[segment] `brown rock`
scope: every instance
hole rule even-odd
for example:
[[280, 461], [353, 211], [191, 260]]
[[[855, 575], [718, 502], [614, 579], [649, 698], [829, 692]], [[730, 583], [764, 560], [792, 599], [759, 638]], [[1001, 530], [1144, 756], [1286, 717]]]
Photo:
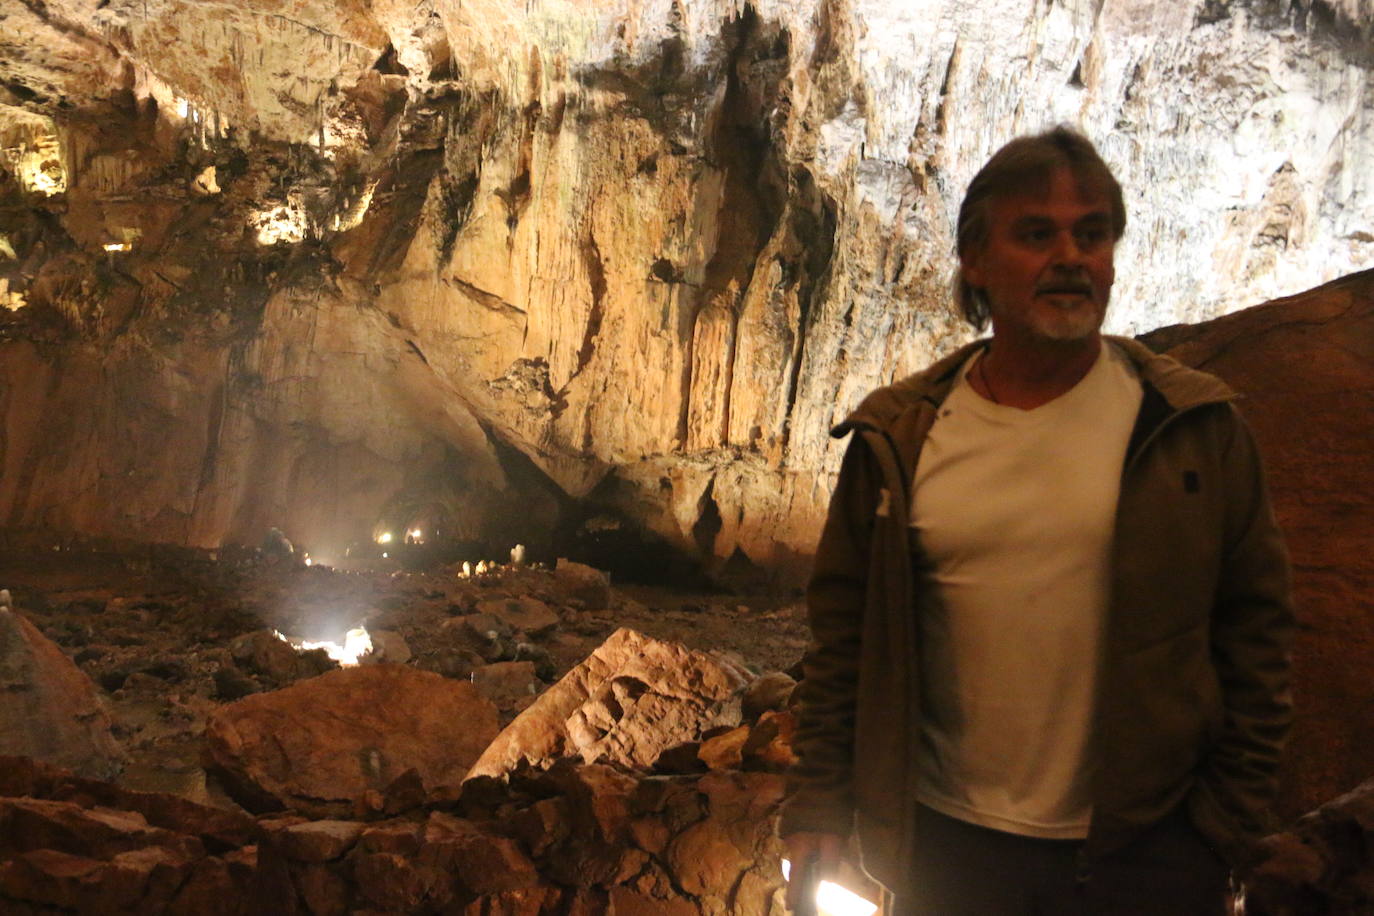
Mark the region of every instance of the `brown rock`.
[[383, 823], [368, 827], [363, 833], [357, 844], [360, 851], [393, 853], [404, 856], [414, 855], [422, 846], [423, 825], [412, 821], [398, 820]]
[[542, 685], [535, 673], [535, 664], [527, 661], [494, 662], [472, 671], [471, 681], [479, 693], [494, 703], [499, 709], [506, 710], [522, 709], [528, 706]]
[[724, 897], [730, 890], [748, 863], [742, 850], [738, 849], [731, 840], [723, 823], [713, 818], [693, 824], [671, 841], [665, 855], [666, 864], [677, 885], [693, 896], [712, 895]]
[[1284, 759], [1280, 803], [1282, 815], [1294, 818], [1367, 779], [1374, 752], [1374, 691], [1369, 690], [1369, 671], [1374, 670], [1374, 619], [1368, 612], [1369, 596], [1374, 593], [1374, 488], [1370, 482], [1374, 435], [1374, 271], [1367, 270], [1299, 295], [1281, 299], [1199, 325], [1167, 328], [1147, 336], [1144, 341], [1189, 365], [1217, 374], [1244, 396], [1238, 405], [1252, 427], [1266, 465], [1275, 511], [1292, 559], [1295, 603], [1301, 624], [1294, 647], [1294, 690], [1299, 710]]
[[699, 916], [700, 911], [695, 903], [678, 895], [664, 898], [651, 896], [624, 886], [618, 886], [610, 890], [611, 912], [618, 916]]
[[398, 632], [387, 630], [368, 631], [373, 649], [361, 660], [369, 664], [380, 663], [400, 665], [406, 664], [412, 657], [412, 652], [404, 637]]
[[512, 839], [485, 832], [472, 823], [440, 812], [433, 812], [425, 825], [424, 844], [417, 858], [420, 864], [450, 874], [455, 874], [466, 889], [477, 895], [499, 894], [521, 888], [533, 887], [539, 883], [539, 876], [533, 864]]
[[696, 739], [711, 727], [739, 724], [739, 706], [731, 702], [744, 682], [739, 672], [703, 653], [648, 637], [628, 629], [620, 629], [556, 684], [549, 688], [493, 741], [473, 767], [472, 774], [500, 775], [523, 761], [542, 763], [560, 756], [580, 756], [585, 762], [606, 761], [629, 767], [647, 768], [665, 749]]
[[741, 725], [724, 733], [703, 741], [697, 752], [697, 756], [710, 770], [724, 770], [739, 769], [743, 759], [743, 750], [751, 732], [749, 726]]
[[499, 619], [512, 630], [521, 631], [533, 637], [545, 635], [553, 630], [559, 624], [559, 616], [546, 604], [534, 597], [523, 596], [521, 597], [491, 599], [477, 603], [477, 611]]
[[604, 572], [583, 564], [561, 558], [557, 561], [555, 572], [557, 577], [573, 599], [581, 601], [587, 610], [599, 610], [610, 606], [610, 575]]
[[311, 864], [292, 869], [293, 884], [307, 912], [315, 916], [342, 916], [349, 910], [350, 890], [349, 882], [333, 867], [319, 864]]
[[775, 670], [752, 680], [745, 692], [742, 702], [742, 711], [746, 720], [754, 720], [767, 711], [780, 710], [784, 709], [790, 700], [797, 683], [789, 674]]
[[359, 900], [385, 912], [406, 913], [442, 905], [452, 898], [452, 882], [444, 876], [418, 866], [406, 857], [393, 853], [356, 853], [350, 857], [353, 883]]
[[155, 846], [169, 849], [179, 858], [189, 861], [204, 856], [204, 848], [197, 839], [150, 825], [138, 813], [102, 808], [84, 808], [72, 803], [28, 798], [0, 798], [0, 858], [10, 858], [41, 849], [56, 849], [73, 855], [105, 860], [121, 854]]
[[346, 811], [369, 790], [381, 791], [408, 769], [415, 768], [427, 787], [455, 786], [496, 732], [496, 709], [470, 685], [406, 667], [377, 664], [331, 672], [276, 692], [254, 695], [215, 711], [206, 728], [207, 766], [218, 773], [235, 798], [251, 810], [291, 808], [326, 816], [332, 811]]
[[[560, 888], [543, 886], [517, 889], [496, 894], [484, 895], [474, 900], [461, 911], [464, 916], [542, 916], [549, 913], [568, 913], [577, 912], [564, 905], [564, 891]], [[592, 912], [605, 913], [604, 909]]]
[[230, 654], [239, 666], [279, 684], [286, 684], [300, 676], [302, 667], [296, 649], [272, 631], [265, 629], [252, 632], [239, 637], [230, 643]]
[[16, 610], [0, 610], [0, 723], [0, 754], [30, 757], [70, 769], [82, 775], [100, 778], [114, 776], [123, 766], [124, 754], [110, 732], [111, 722], [92, 682], [63, 652]]
[[796, 718], [790, 712], [765, 712], [751, 731], [742, 751], [746, 767], [783, 771], [798, 760], [791, 747], [796, 728]]
[[535, 856], [540, 856], [551, 845], [566, 839], [570, 829], [568, 804], [563, 798], [548, 798], [540, 800], [516, 813], [511, 821], [511, 830]]
[[352, 821], [322, 820], [296, 824], [272, 832], [271, 836], [280, 852], [293, 861], [309, 863], [323, 863], [340, 858], [352, 848], [362, 834], [366, 824]]
[[64, 907], [81, 912], [157, 912], [165, 909], [192, 866], [174, 850], [161, 847], [147, 847], [117, 854], [106, 862], [50, 849], [36, 849], [0, 865], [0, 890], [5, 896], [28, 902]]

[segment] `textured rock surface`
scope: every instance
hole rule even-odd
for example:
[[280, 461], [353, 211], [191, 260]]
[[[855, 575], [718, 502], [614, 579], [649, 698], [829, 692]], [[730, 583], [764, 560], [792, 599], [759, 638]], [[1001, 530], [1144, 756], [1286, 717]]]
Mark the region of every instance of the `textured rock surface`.
[[472, 767], [471, 776], [498, 776], [523, 763], [545, 761], [565, 756], [641, 769], [651, 766], [664, 751], [696, 741], [711, 727], [738, 725], [741, 714], [738, 693], [747, 681], [738, 669], [706, 654], [644, 636], [629, 629], [620, 629], [579, 665], [543, 693], [491, 743]]
[[496, 708], [469, 684], [403, 666], [373, 665], [331, 672], [278, 691], [251, 696], [217, 710], [206, 725], [207, 767], [218, 773], [239, 802], [256, 811], [283, 808], [322, 812], [352, 810], [357, 804], [370, 805], [369, 793], [394, 794], [400, 781], [417, 777], [422, 789], [437, 792], [457, 786], [498, 730]]
[[471, 783], [457, 802], [432, 800], [408, 817], [375, 822], [302, 820], [299, 816], [263, 818], [233, 844], [209, 843], [196, 826], [219, 813], [183, 802], [184, 822], [169, 818], [154, 827], [134, 811], [45, 796], [66, 778], [48, 772], [26, 788], [33, 797], [0, 797], [0, 911], [23, 914], [63, 911], [152, 914], [348, 913], [353, 912], [501, 914], [505, 916], [600, 916], [604, 914], [780, 914], [781, 877], [772, 820], [782, 796], [782, 777], [774, 773], [716, 773], [701, 777], [631, 777], [606, 767], [575, 765], [566, 759], [546, 772], [523, 770], [506, 783], [487, 780]]
[[1200, 326], [1163, 329], [1146, 340], [1189, 364], [1217, 374], [1245, 394], [1241, 407], [1250, 422], [1267, 463], [1276, 514], [1286, 536], [1294, 568], [1294, 587], [1300, 625], [1295, 652], [1295, 697], [1298, 715], [1285, 766], [1284, 816], [1296, 817], [1367, 779], [1374, 754], [1374, 694], [1367, 688], [1374, 674], [1374, 629], [1369, 620], [1369, 595], [1374, 592], [1374, 491], [1370, 481], [1374, 452], [1374, 270]]
[[1334, 799], [1299, 820], [1291, 829], [1265, 839], [1261, 860], [1247, 877], [1245, 916], [1305, 916], [1316, 913], [1359, 914], [1374, 908], [1374, 848], [1369, 840], [1374, 836], [1374, 781], [1367, 781], [1352, 791]]
[[86, 776], [108, 778], [119, 771], [125, 755], [111, 733], [111, 721], [90, 678], [73, 663], [60, 648], [36, 629], [21, 613], [0, 608], [0, 754], [31, 757], [65, 767]]
[[1374, 12], [1367, 0], [1036, 4], [806, 0], [572, 3], [545, 2], [212, 4], [195, 0], [56, 0], [0, 10], [0, 208], [0, 418], [0, 518], [9, 527], [47, 527], [188, 544], [255, 543], [273, 525], [320, 556], [420, 522], [451, 537], [550, 549], [548, 529], [564, 497], [587, 500], [735, 573], [800, 566], [824, 510], [839, 451], [824, 432], [865, 390], [926, 362], [964, 337], [947, 304], [951, 216], [971, 171], [1008, 136], [1066, 119], [1096, 135], [1126, 184], [1132, 223], [1122, 247], [1114, 328], [1131, 331], [1219, 314], [1374, 263], [1374, 95], [1369, 88]]

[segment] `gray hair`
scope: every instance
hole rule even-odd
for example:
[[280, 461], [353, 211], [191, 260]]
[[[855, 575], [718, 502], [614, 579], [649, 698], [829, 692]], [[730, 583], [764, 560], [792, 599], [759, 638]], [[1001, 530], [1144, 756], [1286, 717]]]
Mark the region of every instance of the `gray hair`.
[[[972, 180], [960, 208], [957, 229], [957, 250], [961, 263], [969, 252], [982, 247], [988, 239], [991, 203], [996, 199], [1015, 194], [1047, 192], [1052, 172], [1067, 167], [1073, 175], [1081, 193], [1102, 192], [1110, 203], [1113, 238], [1118, 240], [1125, 231], [1126, 215], [1121, 187], [1091, 142], [1079, 132], [1064, 126], [1058, 126], [1044, 133], [1016, 138], [997, 151]], [[983, 290], [971, 286], [964, 277], [961, 269], [957, 268], [953, 284], [955, 301], [967, 321], [977, 330], [985, 328], [990, 317], [989, 304]]]

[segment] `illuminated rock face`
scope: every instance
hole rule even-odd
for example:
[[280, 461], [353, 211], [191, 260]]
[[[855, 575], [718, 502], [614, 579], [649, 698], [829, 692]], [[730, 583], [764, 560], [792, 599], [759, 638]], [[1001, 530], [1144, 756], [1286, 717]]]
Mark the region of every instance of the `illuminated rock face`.
[[[1126, 184], [1130, 225], [1120, 250], [1114, 331], [1200, 320], [1374, 264], [1374, 98], [1370, 78], [1374, 12], [1361, 0], [1277, 12], [1277, 4], [1200, 2], [1056, 4], [764, 0], [760, 2], [300, 3], [281, 9], [179, 2], [67, 2], [6, 12], [0, 54], [0, 131], [64, 193], [46, 197], [3, 162], [0, 278], [28, 307], [0, 311], [1, 517], [5, 524], [204, 544], [256, 540], [274, 524], [317, 556], [422, 518], [439, 519], [450, 537], [541, 544], [567, 496], [609, 509], [730, 571], [799, 570], [823, 514], [841, 449], [825, 433], [867, 389], [919, 367], [968, 336], [948, 307], [952, 218], [970, 175], [1007, 138], [1063, 120], [1083, 125]], [[59, 176], [34, 127], [34, 113], [52, 117], [61, 138]]]

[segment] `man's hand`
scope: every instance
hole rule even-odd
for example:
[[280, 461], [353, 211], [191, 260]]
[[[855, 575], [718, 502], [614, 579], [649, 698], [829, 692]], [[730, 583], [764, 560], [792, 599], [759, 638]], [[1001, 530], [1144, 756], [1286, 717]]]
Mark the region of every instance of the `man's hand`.
[[787, 889], [786, 902], [788, 909], [798, 914], [810, 914], [815, 912], [814, 896], [808, 898], [806, 894], [814, 894], [814, 889], [821, 878], [834, 874], [841, 862], [845, 839], [837, 834], [814, 832], [798, 832], [785, 837], [784, 841], [791, 866]]

